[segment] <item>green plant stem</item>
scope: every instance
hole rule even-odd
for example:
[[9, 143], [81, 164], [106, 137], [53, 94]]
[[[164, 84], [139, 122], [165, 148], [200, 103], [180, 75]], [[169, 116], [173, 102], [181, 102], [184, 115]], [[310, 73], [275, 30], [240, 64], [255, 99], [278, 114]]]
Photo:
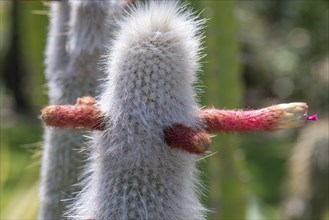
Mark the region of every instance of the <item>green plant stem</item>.
[[[209, 13], [210, 20], [208, 22], [206, 45], [209, 61], [205, 66], [206, 75], [208, 80], [206, 82], [207, 92], [206, 103], [215, 107], [228, 109], [240, 107], [242, 87], [240, 76], [239, 53], [239, 44], [237, 38], [237, 22], [234, 16], [234, 0], [230, 1], [203, 1], [201, 6], [206, 7], [205, 13]], [[239, 139], [237, 135], [228, 134], [230, 135], [220, 135], [213, 140], [212, 151], [219, 152], [209, 158], [209, 165], [210, 187], [209, 191], [211, 208], [216, 211], [210, 215], [210, 219], [221, 219], [228, 220], [237, 219], [241, 220], [245, 218], [246, 196], [245, 184], [241, 179], [243, 172], [243, 159], [235, 156], [239, 154]]]

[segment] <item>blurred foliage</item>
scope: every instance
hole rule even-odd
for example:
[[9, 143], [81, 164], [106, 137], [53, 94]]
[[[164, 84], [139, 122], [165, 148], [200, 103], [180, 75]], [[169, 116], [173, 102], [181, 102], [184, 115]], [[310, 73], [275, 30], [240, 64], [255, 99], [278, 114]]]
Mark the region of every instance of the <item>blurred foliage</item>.
[[1, 185], [1, 205], [0, 203], [1, 214], [0, 219], [15, 219], [28, 218], [32, 219], [36, 217], [38, 206], [38, 199], [37, 195], [38, 191], [39, 167], [41, 148], [41, 137], [42, 129], [40, 123], [34, 119], [25, 118], [18, 116], [7, 121], [3, 120], [1, 122], [1, 153], [1, 171], [0, 175]]
[[[328, 79], [328, 71], [329, 62], [328, 51], [329, 3], [325, 0], [301, 0], [279, 1], [236, 0], [234, 10], [238, 24], [238, 39], [241, 49], [240, 53], [241, 79], [244, 88], [241, 106], [248, 108], [257, 108], [283, 102], [302, 101], [307, 102], [310, 107], [310, 112], [318, 113], [320, 118], [327, 118], [329, 102]], [[43, 70], [43, 58], [48, 18], [46, 14], [49, 9], [40, 1], [19, 1], [21, 8], [20, 24], [19, 28], [24, 60], [27, 69], [24, 84], [24, 90], [29, 97], [34, 110], [32, 115], [26, 116], [17, 115], [13, 110], [14, 102], [10, 92], [6, 89], [1, 78], [0, 85], [1, 97], [1, 173], [0, 177], [1, 185], [1, 219], [8, 219], [35, 218], [38, 207], [38, 199], [37, 195], [40, 154], [42, 137], [42, 125], [37, 119], [39, 109], [48, 103], [45, 93]], [[240, 175], [248, 184], [247, 219], [282, 219], [281, 204], [283, 196], [282, 188], [287, 179], [286, 167], [292, 148], [295, 144], [300, 128], [288, 131], [240, 135], [240, 146], [234, 156], [246, 161], [246, 167]], [[10, 13], [12, 1], [0, 1], [0, 56], [2, 65], [9, 44], [11, 24]], [[208, 66], [223, 59], [220, 51], [226, 48], [218, 37], [218, 42], [214, 39], [212, 45], [204, 50], [208, 55], [203, 60], [206, 71], [200, 74], [204, 86], [219, 83], [220, 79], [208, 72]], [[223, 19], [215, 7], [207, 6], [207, 2], [191, 1], [192, 6], [202, 11], [201, 16], [210, 19], [208, 33], [216, 32], [216, 24], [226, 23], [215, 19]], [[224, 103], [215, 107], [227, 108], [232, 106], [220, 101], [226, 94], [210, 94], [206, 87], [206, 92], [199, 94], [204, 103], [211, 96], [213, 101], [218, 97], [218, 103]], [[208, 172], [204, 169], [205, 184], [209, 185]], [[226, 73], [225, 69], [219, 69], [217, 73]], [[232, 85], [227, 84], [228, 94]], [[206, 167], [205, 162], [201, 162], [201, 167]], [[209, 161], [208, 157], [202, 161]], [[328, 220], [329, 210], [326, 215]]]
[[328, 23], [328, 1], [319, 1], [241, 1], [237, 9], [237, 15], [241, 22], [241, 40], [244, 46], [242, 57], [245, 67], [244, 75], [247, 86], [257, 90], [246, 92], [246, 100], [260, 103], [258, 99], [272, 98], [281, 100], [279, 101], [302, 100], [310, 104], [311, 107], [327, 114], [329, 97], [328, 92]]

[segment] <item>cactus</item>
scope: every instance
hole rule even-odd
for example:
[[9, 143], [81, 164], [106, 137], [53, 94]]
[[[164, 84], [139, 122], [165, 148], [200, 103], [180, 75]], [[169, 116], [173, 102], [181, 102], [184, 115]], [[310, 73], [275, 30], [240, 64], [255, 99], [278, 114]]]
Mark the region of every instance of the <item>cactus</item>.
[[[48, 83], [48, 92], [50, 104], [59, 104], [74, 103], [77, 98], [84, 95], [96, 95], [98, 80], [102, 75], [98, 68], [98, 64], [100, 56], [104, 51], [104, 45], [109, 38], [110, 33], [107, 29], [105, 23], [106, 19], [113, 20], [113, 12], [112, 8], [118, 9], [118, 3], [104, 0], [100, 1], [73, 1], [62, 0], [50, 2], [51, 11], [49, 16], [51, 17], [46, 52], [46, 76]], [[67, 201], [73, 197], [72, 193], [78, 191], [76, 185], [78, 174], [78, 168], [81, 167], [83, 158], [78, 151], [84, 142], [83, 133], [76, 131], [61, 131], [45, 127], [45, 141], [42, 162], [40, 195], [41, 199], [41, 207], [39, 215], [39, 219], [60, 219], [69, 201]]]
[[307, 105], [303, 103], [282, 104], [254, 111], [227, 111], [212, 109], [200, 110], [195, 97], [193, 86], [196, 80], [196, 73], [199, 69], [199, 60], [201, 56], [201, 38], [200, 31], [204, 22], [183, 6], [173, 1], [153, 1], [133, 7], [125, 19], [118, 24], [120, 28], [107, 59], [105, 71], [107, 75], [103, 91], [98, 102], [90, 96], [78, 99], [76, 105], [52, 105], [42, 110], [42, 118], [48, 125], [63, 128], [98, 130], [91, 138], [88, 160], [81, 183], [83, 188], [65, 216], [72, 218], [84, 219], [204, 219], [207, 211], [198, 200], [198, 195], [202, 189], [195, 162], [208, 148], [210, 141], [207, 132], [247, 131], [272, 130], [301, 126], [308, 120], [313, 120], [316, 116], [306, 117]]
[[289, 171], [288, 182], [285, 195], [284, 207], [284, 213], [287, 219], [301, 220], [314, 219], [323, 219], [323, 217], [328, 208], [329, 202], [329, 192], [328, 188], [329, 182], [329, 153], [328, 130], [328, 120], [324, 119], [315, 125], [307, 127], [302, 131], [292, 152], [288, 167]]
[[199, 67], [200, 47], [200, 28], [203, 21], [197, 20], [192, 13], [179, 6], [175, 1], [159, 1], [137, 6], [130, 13], [120, 24], [120, 28], [108, 60], [107, 73], [109, 77], [101, 98], [98, 104], [105, 117], [105, 130], [94, 135], [91, 150], [90, 163], [85, 172], [86, 177], [85, 186], [68, 216], [79, 219], [203, 219], [205, 210], [197, 198], [201, 187], [197, 181], [196, 156], [170, 148], [166, 144], [163, 138], [163, 128], [175, 124], [182, 124], [192, 127], [200, 127], [196, 116], [198, 107], [193, 90], [193, 84], [196, 78], [195, 74]]

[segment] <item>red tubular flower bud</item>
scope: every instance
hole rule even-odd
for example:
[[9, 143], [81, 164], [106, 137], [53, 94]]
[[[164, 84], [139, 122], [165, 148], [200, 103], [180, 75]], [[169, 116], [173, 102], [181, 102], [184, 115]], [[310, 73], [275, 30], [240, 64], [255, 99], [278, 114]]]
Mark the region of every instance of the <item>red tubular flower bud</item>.
[[201, 111], [199, 116], [204, 124], [206, 125], [206, 130], [211, 133], [224, 132], [232, 132], [255, 131], [268, 131], [273, 130], [277, 125], [279, 117], [280, 119], [280, 114], [277, 115], [269, 114], [271, 112], [265, 111], [261, 111], [257, 110], [253, 111], [243, 111], [239, 110], [235, 111], [228, 110], [206, 109]]
[[209, 147], [211, 142], [210, 139], [209, 135], [205, 133], [202, 131], [195, 130], [191, 128], [181, 125], [176, 125], [174, 126], [165, 128], [164, 130], [165, 140], [168, 145], [174, 148], [182, 149], [187, 151], [191, 153], [200, 154], [204, 153]]
[[[67, 128], [85, 130], [104, 130], [104, 120], [102, 112], [99, 109], [96, 104], [96, 100], [92, 97], [86, 96], [88, 97], [78, 98], [76, 105], [59, 105], [49, 106], [41, 110], [41, 118], [45, 123], [46, 125], [61, 128]], [[196, 154], [203, 154], [209, 147], [211, 142], [209, 135], [202, 131], [198, 131], [192, 128], [181, 125], [176, 125], [164, 129], [164, 137], [166, 142], [170, 147], [180, 149]]]
[[69, 105], [57, 105], [53, 106], [49, 106], [43, 109], [42, 108], [42, 113], [41, 117], [44, 122], [49, 126], [60, 128], [68, 128], [84, 130], [88, 129], [91, 130], [102, 130], [102, 119], [101, 112], [97, 108], [93, 106], [83, 105], [75, 105], [77, 106]]
[[[277, 105], [257, 110], [241, 111], [243, 110], [227, 110], [207, 109], [199, 111], [199, 117], [205, 126], [205, 131], [196, 130], [192, 128], [181, 125], [174, 125], [170, 127], [164, 128], [164, 137], [167, 144], [171, 147], [184, 150], [191, 153], [200, 154], [204, 153], [209, 147], [211, 142], [209, 136], [206, 132], [212, 133], [227, 132], [267, 131], [271, 131], [281, 129], [294, 128], [304, 125], [307, 120], [318, 120], [316, 115], [308, 117], [307, 112], [308, 106], [304, 103], [290, 103]], [[104, 118], [102, 113], [96, 104], [96, 100], [92, 97], [85, 97], [77, 99], [77, 105], [60, 105], [50, 106], [42, 109], [41, 119], [49, 126], [61, 128], [67, 128], [87, 130], [104, 130]]]
[[258, 131], [271, 131], [281, 129], [293, 128], [301, 126], [307, 121], [305, 120], [312, 120], [307, 118], [307, 112], [308, 106], [304, 103], [290, 103], [284, 104], [276, 105], [261, 109], [257, 110], [251, 110], [247, 111], [237, 110], [235, 111], [231, 110], [227, 110], [207, 109], [200, 111], [199, 117], [206, 127], [206, 131], [213, 133], [222, 132], [235, 132]]

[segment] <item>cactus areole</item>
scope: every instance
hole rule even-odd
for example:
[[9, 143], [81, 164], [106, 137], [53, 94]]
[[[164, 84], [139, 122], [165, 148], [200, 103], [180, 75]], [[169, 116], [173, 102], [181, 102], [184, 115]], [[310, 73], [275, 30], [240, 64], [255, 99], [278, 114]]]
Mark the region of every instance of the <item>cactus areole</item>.
[[294, 103], [275, 105], [264, 109], [249, 111], [231, 111], [212, 109], [200, 109], [195, 96], [194, 85], [199, 67], [201, 40], [200, 32], [204, 21], [199, 19], [191, 12], [174, 1], [153, 1], [133, 7], [125, 19], [119, 23], [120, 28], [115, 39], [106, 63], [107, 78], [102, 95], [97, 101], [90, 97], [79, 99], [76, 105], [57, 105], [44, 108], [41, 116], [47, 125], [62, 128], [99, 130], [93, 133], [90, 148], [89, 163], [84, 171], [83, 189], [67, 214], [68, 217], [80, 219], [205, 219], [206, 210], [199, 201], [198, 196], [202, 188], [198, 176], [196, 161], [208, 148], [210, 143], [209, 133], [240, 131], [267, 131], [302, 126], [308, 119], [312, 121], [315, 117], [307, 117], [307, 105], [303, 103]]

